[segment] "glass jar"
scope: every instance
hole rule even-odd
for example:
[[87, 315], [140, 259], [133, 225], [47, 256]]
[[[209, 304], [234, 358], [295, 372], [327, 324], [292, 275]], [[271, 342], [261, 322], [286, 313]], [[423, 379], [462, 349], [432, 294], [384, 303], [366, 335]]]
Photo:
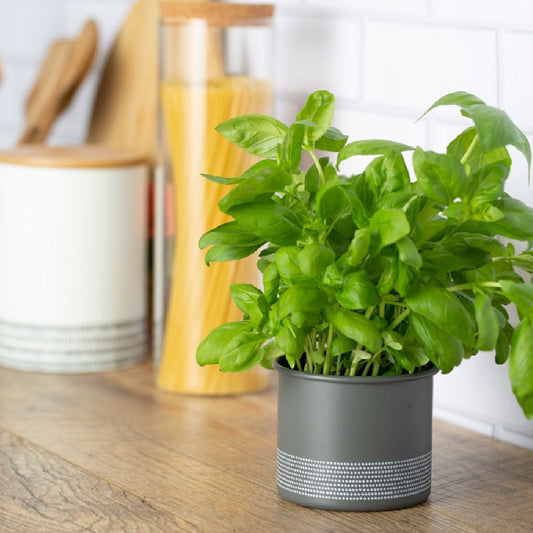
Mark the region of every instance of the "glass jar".
[[160, 5], [160, 89], [162, 165], [156, 183], [155, 303], [154, 308], [156, 362], [160, 356], [157, 385], [164, 389], [193, 394], [234, 394], [263, 389], [268, 385], [268, 374], [259, 368], [236, 374], [221, 373], [216, 366], [199, 367], [196, 361], [196, 347], [213, 328], [223, 323], [240, 320], [243, 315], [232, 302], [229, 289], [232, 282], [257, 283], [256, 256], [236, 262], [205, 264], [203, 251], [197, 247], [201, 234], [231, 219], [217, 208], [217, 203], [229, 190], [227, 186], [208, 181], [201, 174], [229, 177], [239, 176], [255, 161], [254, 157], [233, 145], [214, 130], [217, 125], [235, 116], [252, 113], [270, 113], [272, 97], [271, 84], [271, 34], [272, 6], [216, 3], [162, 1]]

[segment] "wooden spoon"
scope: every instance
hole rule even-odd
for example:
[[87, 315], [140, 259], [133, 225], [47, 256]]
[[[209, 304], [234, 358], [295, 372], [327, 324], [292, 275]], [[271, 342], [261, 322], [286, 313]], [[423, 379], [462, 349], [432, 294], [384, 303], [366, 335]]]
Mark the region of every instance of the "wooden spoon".
[[58, 80], [65, 68], [70, 54], [72, 50], [73, 40], [69, 39], [61, 39], [52, 43], [45, 58], [38, 76], [26, 100], [25, 107], [25, 115], [27, 118], [36, 116], [50, 98], [54, 91]]
[[55, 120], [69, 105], [76, 91], [90, 69], [96, 53], [97, 45], [97, 28], [94, 20], [89, 20], [84, 26], [78, 37], [74, 40], [58, 40], [50, 48], [35, 84], [28, 97], [26, 104], [26, 124], [23, 132], [19, 140], [19, 144], [44, 142]]

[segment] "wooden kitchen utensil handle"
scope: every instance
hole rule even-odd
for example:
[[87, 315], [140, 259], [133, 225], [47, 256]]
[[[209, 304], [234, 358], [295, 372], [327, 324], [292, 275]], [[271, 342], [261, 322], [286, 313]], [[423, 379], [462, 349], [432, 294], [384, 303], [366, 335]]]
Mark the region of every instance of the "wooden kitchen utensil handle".
[[98, 37], [96, 23], [90, 19], [84, 26], [80, 34], [74, 41], [68, 40], [58, 40], [51, 47], [35, 84], [28, 97], [26, 104], [26, 124], [18, 144], [37, 143], [44, 142], [55, 120], [69, 105], [76, 91], [88, 72], [95, 57]]
[[157, 14], [158, 0], [137, 0], [126, 17], [106, 59], [93, 107], [87, 138], [87, 142], [101, 144], [114, 147], [136, 149], [151, 155], [152, 162], [155, 162], [157, 153], [156, 144], [158, 93], [158, 68], [157, 64], [158, 34]]

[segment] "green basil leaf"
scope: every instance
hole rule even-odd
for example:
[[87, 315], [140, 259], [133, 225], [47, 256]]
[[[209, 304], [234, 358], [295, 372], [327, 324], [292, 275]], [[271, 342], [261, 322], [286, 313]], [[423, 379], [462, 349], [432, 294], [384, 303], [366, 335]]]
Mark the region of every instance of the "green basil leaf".
[[462, 91], [456, 91], [448, 94], [438, 99], [431, 107], [427, 109], [424, 113], [418, 120], [419, 120], [432, 110], [437, 107], [449, 105], [457, 105], [462, 108], [468, 107], [468, 106], [476, 104], [484, 104], [484, 102], [476, 96], [470, 93]]
[[251, 368], [261, 362], [264, 354], [260, 349], [268, 337], [256, 333], [248, 332], [243, 332], [236, 335], [226, 346], [221, 352], [219, 360], [219, 367], [222, 372], [240, 372]]
[[478, 337], [476, 347], [479, 350], [487, 351], [495, 349], [497, 344], [500, 329], [499, 322], [496, 312], [492, 306], [490, 298], [485, 293], [481, 293], [476, 295], [474, 304], [476, 321], [478, 325]]
[[293, 173], [297, 171], [300, 164], [302, 153], [302, 149], [304, 140], [305, 130], [304, 126], [300, 124], [294, 124], [290, 126], [281, 148], [281, 160], [285, 168], [291, 173]]
[[313, 243], [304, 247], [300, 252], [298, 256], [298, 263], [301, 270], [304, 274], [315, 277], [322, 276], [327, 266], [331, 264], [335, 259], [335, 254], [331, 249], [317, 243]]
[[509, 170], [512, 162], [508, 150], [504, 147], [497, 148], [487, 153], [486, 154], [476, 142], [472, 149], [472, 144], [477, 133], [476, 127], [472, 127], [465, 130], [452, 141], [447, 148], [447, 154], [453, 157], [460, 162], [469, 151], [469, 154], [464, 164], [468, 174], [474, 174], [483, 167], [487, 165], [497, 164], [503, 166]]
[[207, 174], [200, 174], [205, 178], [216, 183], [227, 185], [235, 185], [244, 182], [247, 178], [255, 176], [261, 173], [264, 169], [269, 168], [273, 168], [277, 166], [276, 162], [271, 160], [263, 160], [256, 163], [250, 167], [239, 177], [229, 178], [214, 176]]
[[531, 149], [527, 138], [523, 132], [513, 123], [509, 117], [503, 110], [480, 103], [463, 108], [474, 122], [479, 136], [479, 142], [481, 147], [484, 152], [490, 152], [495, 149], [511, 145], [518, 149], [526, 158], [528, 165], [528, 174], [531, 164]]
[[500, 329], [495, 351], [495, 360], [496, 364], [504, 364], [508, 360], [510, 349], [511, 340], [503, 329]]
[[278, 250], [275, 255], [275, 263], [282, 280], [286, 283], [291, 285], [309, 281], [309, 277], [304, 274], [300, 268], [298, 259], [300, 251], [300, 248], [296, 246], [291, 246], [287, 247], [283, 247]]
[[316, 166], [312, 165], [309, 169], [305, 175], [304, 182], [304, 187], [305, 191], [310, 193], [314, 193], [318, 190], [320, 183], [320, 178]]
[[382, 155], [392, 150], [399, 152], [415, 150], [411, 146], [396, 142], [387, 140], [382, 140], [375, 139], [371, 140], [365, 140], [352, 142], [344, 146], [340, 151], [337, 158], [337, 169], [341, 162], [351, 157], [359, 155]]
[[356, 231], [348, 249], [347, 261], [350, 266], [357, 266], [361, 264], [367, 256], [369, 250], [371, 239], [371, 231], [367, 227]]
[[227, 244], [220, 245], [214, 245], [208, 250], [205, 256], [205, 262], [208, 267], [211, 262], [226, 262], [241, 259], [247, 257], [255, 252], [261, 245], [261, 244], [246, 246], [235, 246]]
[[496, 149], [510, 145], [515, 146], [525, 157], [528, 163], [528, 170], [531, 165], [531, 150], [526, 136], [515, 125], [504, 111], [487, 105], [482, 100], [471, 94], [464, 92], [456, 92], [443, 97], [430, 107], [427, 112], [436, 107], [443, 105], [458, 105], [466, 116], [470, 117], [474, 122], [479, 138], [479, 142], [483, 152], [488, 153]]
[[474, 247], [455, 245], [449, 244], [435, 246], [428, 250], [421, 251], [421, 254], [423, 263], [422, 270], [431, 274], [446, 273], [466, 269], [478, 268], [487, 263], [487, 255], [484, 251]]
[[470, 181], [472, 185], [468, 185], [472, 190], [467, 192], [465, 196], [465, 201], [473, 206], [495, 201], [502, 195], [504, 189], [504, 185], [509, 173], [509, 169], [503, 165], [497, 164], [490, 164], [481, 168], [470, 177]]
[[267, 266], [263, 272], [263, 278], [262, 276], [264, 293], [266, 299], [268, 303], [273, 303], [277, 298], [279, 288], [280, 276], [275, 262], [272, 262]]
[[471, 214], [473, 219], [485, 222], [496, 222], [505, 218], [505, 214], [500, 210], [494, 206], [489, 203], [485, 203], [472, 206]]
[[320, 325], [323, 321], [322, 314], [319, 312], [302, 312], [296, 311], [291, 314], [291, 322], [296, 326], [303, 329], [306, 329]]
[[335, 289], [341, 289], [344, 279], [343, 275], [341, 272], [337, 263], [331, 263], [326, 269], [324, 273], [323, 279], [323, 283], [328, 286]]
[[278, 347], [283, 353], [296, 359], [300, 358], [304, 350], [305, 332], [294, 325], [289, 321], [286, 321], [275, 337], [275, 341]]
[[347, 337], [341, 334], [337, 334], [334, 338], [332, 343], [331, 350], [331, 355], [334, 357], [341, 354], [349, 352], [356, 349], [357, 344], [354, 340]]
[[232, 118], [218, 125], [215, 130], [231, 142], [248, 152], [254, 155], [264, 158], [271, 158], [276, 156], [278, 145], [283, 141], [288, 130], [287, 126], [281, 122], [269, 116], [257, 114], [249, 114]]
[[300, 125], [313, 127], [317, 127], [317, 123], [312, 120], [308, 119], [305, 119], [301, 120], [297, 120], [295, 123], [295, 124]]
[[396, 259], [391, 257], [386, 257], [378, 285], [378, 291], [380, 295], [385, 295], [389, 293], [394, 287], [397, 278], [398, 272], [398, 263]]
[[228, 214], [232, 216], [240, 223], [247, 228], [253, 233], [263, 238], [267, 241], [280, 245], [287, 245], [294, 244], [297, 240], [301, 232], [301, 228], [297, 217], [292, 210], [272, 200], [246, 203], [235, 206], [228, 210]]
[[265, 322], [268, 315], [269, 307], [265, 296], [261, 291], [251, 284], [239, 283], [233, 283], [230, 287], [230, 292], [233, 300], [237, 306], [245, 315], [249, 317], [250, 322], [255, 328], [259, 328]]
[[464, 231], [466, 232], [457, 232], [449, 236], [446, 240], [448, 244], [458, 244], [459, 246], [463, 246], [475, 248], [488, 252], [494, 256], [503, 256], [505, 252], [505, 248], [500, 241], [493, 237], [479, 233], [472, 233]]
[[444, 373], [449, 373], [454, 367], [459, 365], [464, 357], [464, 349], [461, 342], [441, 329], [432, 322], [422, 316], [412, 312], [409, 316], [410, 326], [413, 333], [423, 346], [427, 357]]
[[399, 209], [383, 209], [375, 213], [370, 220], [369, 225], [370, 230], [379, 236], [381, 248], [398, 241], [409, 234], [410, 226], [405, 213]]
[[366, 347], [370, 352], [375, 353], [382, 347], [382, 337], [378, 328], [368, 319], [362, 315], [342, 308], [328, 310], [328, 317], [336, 329], [345, 336], [356, 341]]
[[274, 360], [283, 355], [283, 351], [279, 349], [277, 345], [273, 340], [261, 347], [259, 351], [262, 356], [262, 358], [260, 362], [261, 366], [270, 370], [274, 367], [272, 364]]
[[515, 257], [507, 259], [512, 262], [513, 265], [524, 270], [529, 273], [533, 273], [533, 253], [525, 252]]
[[251, 330], [251, 324], [247, 321], [241, 321], [239, 322], [232, 322], [220, 325], [211, 331], [200, 344], [197, 349], [196, 356], [197, 361], [200, 366], [211, 364], [217, 364], [221, 355], [232, 340], [238, 335]]
[[394, 288], [399, 295], [403, 297], [406, 295], [409, 290], [414, 277], [410, 268], [407, 264], [398, 261], [397, 266], [397, 273], [396, 278], [394, 282]]
[[346, 184], [338, 179], [334, 181], [330, 181], [320, 188], [317, 194], [315, 208], [318, 215], [322, 220], [326, 221], [337, 218], [341, 212], [347, 212], [350, 208], [350, 203], [346, 191]]
[[199, 243], [200, 250], [208, 246], [216, 244], [230, 244], [236, 246], [247, 246], [262, 245], [265, 241], [261, 238], [249, 232], [247, 228], [235, 221], [231, 221], [221, 225], [207, 232], [200, 238]]
[[397, 192], [402, 191], [406, 192], [410, 186], [410, 176], [402, 154], [395, 150], [387, 153], [383, 159], [382, 168], [386, 178], [382, 192], [382, 195], [388, 195]]
[[504, 218], [495, 222], [489, 223], [489, 228], [496, 233], [505, 237], [518, 240], [527, 240], [533, 238], [533, 209], [529, 207], [519, 200], [512, 198], [504, 198], [495, 202], [494, 206], [504, 213]]
[[348, 136], [344, 134], [335, 127], [329, 127], [325, 134], [316, 141], [315, 146], [316, 149], [328, 151], [333, 152], [338, 152], [347, 143]]
[[448, 205], [452, 204], [455, 199], [464, 195], [466, 186], [466, 173], [463, 165], [454, 158], [446, 154], [440, 154], [429, 151], [424, 151], [419, 148], [414, 151], [413, 160], [413, 165], [417, 178], [417, 184], [425, 195], [441, 204]]
[[400, 352], [394, 354], [394, 359], [398, 361], [401, 366], [406, 369], [409, 373], [413, 373], [417, 369], [422, 367], [428, 363], [429, 359], [420, 343], [415, 341], [410, 337], [409, 339], [405, 337], [402, 340], [403, 347]]
[[368, 225], [368, 220], [366, 211], [365, 207], [353, 187], [347, 187], [345, 190], [350, 205], [351, 211], [351, 217], [354, 223], [360, 228], [362, 228]]
[[509, 357], [509, 374], [513, 391], [528, 420], [533, 417], [533, 317], [529, 316], [521, 321], [516, 328], [512, 340], [511, 349]]
[[517, 306], [521, 313], [529, 317], [533, 317], [533, 283], [517, 283], [501, 279], [500, 283], [503, 293]]
[[336, 294], [337, 302], [347, 309], [354, 310], [364, 309], [371, 306], [377, 305], [380, 301], [376, 288], [367, 272], [364, 269], [347, 275], [344, 281], [343, 287], [341, 292]]
[[216, 176], [204, 173], [200, 174], [208, 180], [218, 184], [229, 185], [235, 185], [241, 183], [247, 179], [244, 177], [235, 177], [231, 178]]
[[453, 221], [457, 224], [457, 221], [462, 222], [468, 219], [470, 215], [470, 213], [466, 205], [460, 202], [455, 202], [448, 206], [443, 212], [443, 216], [449, 219], [457, 219]]
[[406, 264], [411, 266], [416, 269], [419, 269], [422, 265], [422, 259], [416, 247], [413, 242], [410, 238], [406, 236], [399, 240], [396, 244], [398, 249], [399, 257], [400, 261]]
[[406, 303], [411, 310], [427, 319], [436, 325], [448, 334], [453, 336], [466, 345], [471, 347], [475, 346], [475, 323], [473, 318], [461, 301], [458, 296], [443, 288], [435, 285], [420, 283], [406, 297]]
[[321, 289], [312, 285], [299, 284], [291, 286], [284, 291], [280, 296], [278, 304], [278, 318], [281, 319], [294, 312], [320, 312], [328, 302], [328, 298], [325, 292]]
[[327, 91], [323, 90], [319, 90], [311, 94], [303, 108], [297, 115], [296, 120], [299, 121], [309, 120], [315, 123], [317, 126], [307, 126], [307, 139], [310, 141], [315, 141], [322, 137], [328, 130], [331, 125], [334, 116], [335, 100], [334, 95]]
[[292, 181], [291, 176], [284, 170], [278, 167], [273, 168], [265, 168], [259, 173], [246, 179], [245, 181], [239, 184], [218, 202], [219, 209], [226, 214], [233, 206], [249, 202], [253, 202], [256, 198], [264, 196], [271, 196], [267, 193], [282, 192]]
[[397, 191], [393, 192], [381, 197], [377, 203], [375, 210], [386, 209], [403, 209], [410, 201], [414, 202], [416, 200], [412, 200], [413, 196], [413, 191]]

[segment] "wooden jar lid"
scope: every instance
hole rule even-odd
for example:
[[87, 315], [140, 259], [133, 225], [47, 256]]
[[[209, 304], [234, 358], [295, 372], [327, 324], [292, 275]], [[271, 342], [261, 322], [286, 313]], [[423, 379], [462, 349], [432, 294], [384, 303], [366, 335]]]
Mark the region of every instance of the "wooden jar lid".
[[148, 163], [148, 157], [134, 150], [117, 149], [99, 145], [86, 145], [53, 147], [41, 145], [21, 145], [6, 151], [0, 151], [0, 163], [27, 166], [33, 166], [57, 168], [100, 168], [134, 166]]
[[251, 23], [256, 20], [271, 18], [274, 10], [274, 6], [269, 4], [240, 4], [209, 2], [204, 1], [198, 2], [186, 2], [166, 1], [164, 0], [159, 3], [160, 9], [160, 17], [163, 23], [181, 23], [186, 22], [191, 19], [203, 19], [210, 23], [221, 26], [240, 25]]

